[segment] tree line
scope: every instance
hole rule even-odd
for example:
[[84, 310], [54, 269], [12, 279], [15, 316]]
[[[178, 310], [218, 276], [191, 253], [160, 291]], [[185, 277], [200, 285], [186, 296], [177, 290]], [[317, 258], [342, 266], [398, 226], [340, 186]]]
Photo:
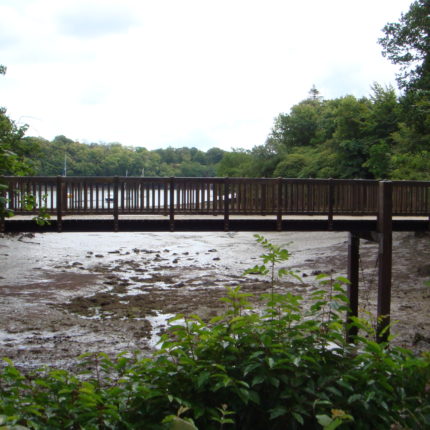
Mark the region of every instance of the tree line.
[[[349, 95], [325, 100], [314, 86], [310, 91], [308, 97], [292, 107], [288, 113], [280, 113], [276, 118], [266, 141], [250, 150], [240, 149], [229, 151], [213, 148], [205, 152], [195, 148], [170, 148], [151, 150], [141, 147], [127, 147], [117, 143], [102, 144], [98, 143], [86, 144], [76, 142], [64, 136], [58, 136], [51, 141], [35, 137], [25, 137], [27, 126], [19, 127], [6, 114], [6, 109], [0, 109], [0, 174], [68, 175], [173, 176], [199, 176], [331, 178], [372, 178], [430, 180], [430, 3], [426, 0], [417, 0], [412, 3], [408, 12], [402, 15], [398, 22], [388, 24], [383, 28], [384, 36], [378, 41], [382, 47], [382, 54], [400, 67], [397, 79], [400, 95], [393, 88], [374, 83], [368, 96], [359, 98]], [[5, 74], [6, 68], [0, 65], [0, 74]]]
[[143, 147], [132, 147], [124, 146], [119, 143], [95, 143], [87, 144], [76, 142], [64, 136], [57, 136], [51, 141], [40, 138], [26, 137], [20, 140], [16, 147], [30, 170], [31, 174], [47, 176], [56, 175], [79, 176], [159, 176], [210, 177], [216, 175], [216, 166], [224, 155], [224, 151], [217, 148], [212, 148], [205, 152], [195, 148], [176, 148], [170, 147], [162, 149], [150, 150]]
[[238, 150], [225, 154], [218, 168], [219, 174], [227, 176], [286, 177], [301, 178], [383, 178], [425, 180], [430, 178], [430, 131], [429, 98], [420, 101], [427, 103], [426, 121], [420, 119], [411, 110], [416, 110], [417, 106], [409, 107], [405, 96], [398, 98], [393, 88], [386, 88], [374, 83], [371, 96], [359, 98], [349, 95], [325, 101], [313, 87], [309, 97], [291, 108], [290, 113], [277, 115], [271, 132], [264, 145], [257, 146], [250, 150]]

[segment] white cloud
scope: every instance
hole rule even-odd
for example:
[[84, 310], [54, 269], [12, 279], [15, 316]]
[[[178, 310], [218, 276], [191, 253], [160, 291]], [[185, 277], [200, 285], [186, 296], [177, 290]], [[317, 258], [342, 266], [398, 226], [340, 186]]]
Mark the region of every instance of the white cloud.
[[18, 2], [10, 0], [0, 6], [0, 63], [8, 66], [8, 74], [0, 79], [0, 105], [5, 105], [13, 119], [26, 118], [31, 126], [29, 132], [50, 139], [59, 134], [84, 141], [118, 141], [126, 145], [141, 145], [149, 148], [190, 145], [204, 148], [219, 146], [225, 149], [263, 144], [275, 117], [306, 97], [313, 83], [327, 99], [350, 93], [360, 96], [367, 95], [374, 80], [383, 84], [394, 83], [394, 67], [382, 58], [377, 40], [384, 25], [399, 18], [401, 12], [409, 9], [409, 0], [341, 0], [294, 2], [279, 0], [219, 0], [215, 2], [207, 0], [25, 0]]
[[128, 9], [126, 4], [119, 2], [86, 0], [85, 2], [76, 2], [70, 3], [58, 12], [57, 19], [59, 32], [67, 35], [85, 39], [86, 38], [101, 37], [112, 34], [118, 34], [125, 33], [134, 25], [138, 23], [132, 11]]

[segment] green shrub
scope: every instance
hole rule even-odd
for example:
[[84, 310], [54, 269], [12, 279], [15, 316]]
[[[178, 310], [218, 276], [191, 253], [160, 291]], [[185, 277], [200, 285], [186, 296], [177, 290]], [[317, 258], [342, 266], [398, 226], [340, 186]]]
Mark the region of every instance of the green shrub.
[[225, 313], [207, 322], [196, 316], [179, 315], [170, 321], [170, 329], [162, 336], [160, 348], [151, 359], [121, 354], [113, 361], [105, 354], [82, 356], [80, 361], [84, 370], [76, 375], [64, 370], [45, 369], [25, 375], [19, 372], [9, 360], [1, 373], [0, 392], [0, 429], [20, 429], [19, 425], [32, 429], [198, 429], [202, 430], [229, 429], [348, 429], [420, 429], [430, 427], [430, 355], [417, 357], [407, 350], [374, 342], [367, 330], [367, 324], [357, 319], [360, 332], [355, 344], [346, 344], [343, 320], [347, 305], [343, 287], [347, 280], [340, 278], [321, 277], [321, 289], [311, 294], [311, 302], [289, 292], [278, 294], [274, 288], [279, 277], [295, 274], [276, 266], [289, 258], [288, 252], [258, 237], [266, 252], [262, 257], [264, 263], [249, 271], [268, 275], [272, 281], [272, 290], [262, 297], [264, 305], [254, 308], [249, 302], [249, 294], [242, 293], [239, 287], [229, 289], [224, 300], [228, 306]]

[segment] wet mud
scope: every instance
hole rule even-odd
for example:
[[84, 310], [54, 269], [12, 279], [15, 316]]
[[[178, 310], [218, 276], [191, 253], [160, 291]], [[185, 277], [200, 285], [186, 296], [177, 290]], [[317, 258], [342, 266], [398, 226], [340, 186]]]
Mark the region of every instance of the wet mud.
[[[255, 294], [253, 300], [257, 305], [260, 294], [269, 291], [270, 280], [254, 275], [243, 275], [244, 270], [260, 263], [259, 255], [263, 252], [250, 233], [209, 233], [189, 234], [149, 233], [133, 235], [125, 234], [43, 234], [35, 236], [3, 236], [0, 240], [0, 259], [2, 270], [0, 274], [0, 356], [12, 359], [19, 367], [30, 368], [46, 365], [72, 367], [76, 357], [85, 352], [105, 352], [112, 355], [125, 351], [138, 351], [145, 355], [150, 355], [166, 325], [166, 319], [177, 314], [197, 314], [207, 320], [223, 311], [226, 305], [219, 299], [226, 294], [226, 287], [241, 286], [242, 291]], [[424, 282], [430, 279], [430, 235], [418, 237], [410, 232], [394, 235], [392, 305], [394, 343], [413, 349], [417, 352], [430, 349], [430, 288]], [[293, 256], [284, 266], [296, 271], [303, 281], [285, 279], [276, 287], [279, 292], [290, 291], [304, 296], [317, 287], [316, 276], [320, 273], [346, 276], [347, 235], [342, 233], [269, 233], [267, 238], [290, 249]], [[361, 240], [360, 310], [363, 316], [373, 313], [376, 307], [377, 263], [377, 244]]]

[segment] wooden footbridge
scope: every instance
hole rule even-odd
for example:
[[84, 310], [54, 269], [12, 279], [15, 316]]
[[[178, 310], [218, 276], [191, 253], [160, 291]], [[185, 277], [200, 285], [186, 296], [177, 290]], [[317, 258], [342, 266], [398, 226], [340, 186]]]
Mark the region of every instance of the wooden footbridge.
[[[351, 282], [348, 289], [351, 311], [347, 319], [358, 314], [359, 243], [361, 238], [379, 243], [378, 288], [378, 325], [379, 340], [387, 340], [390, 310], [393, 231], [423, 231], [429, 229], [430, 204], [430, 182], [314, 179], [218, 178], [153, 178], [131, 177], [4, 177], [0, 179], [7, 187], [3, 194], [6, 199], [6, 209], [13, 211], [16, 217], [1, 220], [0, 229], [5, 232], [42, 231], [200, 231], [244, 230], [249, 231], [287, 230], [306, 231], [349, 231], [348, 260], [348, 276]], [[53, 218], [49, 225], [39, 226], [27, 216], [36, 213], [41, 208]], [[37, 207], [29, 212], [24, 202], [29, 194], [33, 197]], [[353, 328], [348, 331], [348, 338], [352, 339], [356, 333]]]

